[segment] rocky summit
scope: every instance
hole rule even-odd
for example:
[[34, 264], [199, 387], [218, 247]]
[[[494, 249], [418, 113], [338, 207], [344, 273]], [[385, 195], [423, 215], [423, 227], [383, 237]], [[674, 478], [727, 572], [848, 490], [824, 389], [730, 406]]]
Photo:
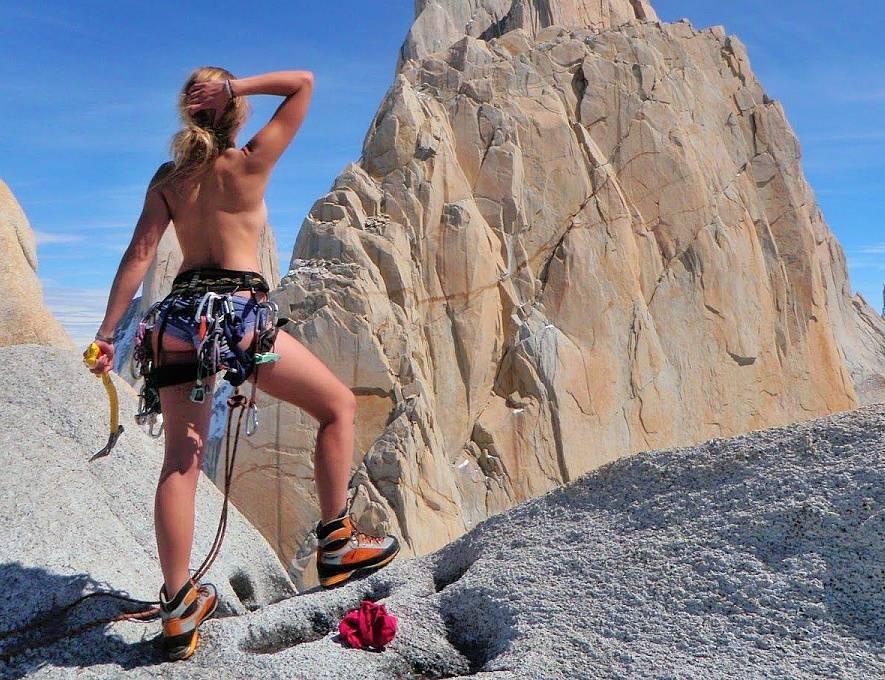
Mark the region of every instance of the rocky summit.
[[[21, 379], [20, 395], [0, 401], [0, 449], [6, 454], [0, 538], [4, 591], [0, 629], [0, 676], [7, 678], [277, 678], [386, 680], [473, 677], [487, 680], [644, 677], [717, 678], [865, 678], [881, 676], [885, 617], [885, 406], [879, 405], [784, 427], [624, 458], [486, 520], [454, 542], [427, 556], [397, 560], [379, 572], [334, 590], [290, 596], [266, 559], [269, 547], [238, 519], [207, 579], [223, 586], [232, 609], [205, 624], [198, 654], [186, 662], [165, 663], [157, 645], [158, 625], [127, 622], [92, 629], [73, 638], [23, 651], [21, 641], [4, 633], [40, 609], [106, 585], [138, 595], [152, 595], [157, 568], [152, 564], [148, 494], [153, 481], [145, 434], [132, 427], [108, 459], [84, 462], [101, 441], [101, 384], [54, 350], [43, 356], [33, 346], [0, 350], [0, 367]], [[380, 602], [398, 619], [398, 635], [382, 652], [345, 648], [336, 635], [339, 618], [365, 598]], [[204, 487], [198, 516], [201, 552], [218, 503]], [[46, 370], [69, 379], [76, 401], [45, 390]], [[244, 583], [253, 583], [262, 600], [243, 608]]]
[[[700, 30], [687, 22], [661, 23], [646, 2], [561, 0], [429, 0], [416, 3], [416, 20], [404, 43], [397, 72], [367, 132], [360, 161], [347, 166], [312, 208], [301, 229], [288, 270], [273, 296], [293, 322], [286, 328], [325, 363], [357, 394], [356, 506], [365, 525], [395, 531], [410, 554], [424, 554], [452, 540], [484, 518], [625, 455], [806, 419], [885, 399], [885, 322], [850, 288], [843, 251], [830, 230], [802, 173], [800, 146], [780, 103], [765, 94], [742, 42], [719, 26]], [[260, 420], [273, 425], [245, 446], [235, 499], [302, 583], [312, 583], [310, 530], [318, 515], [293, 509], [317, 506], [312, 483], [316, 422], [300, 409], [265, 398]]]

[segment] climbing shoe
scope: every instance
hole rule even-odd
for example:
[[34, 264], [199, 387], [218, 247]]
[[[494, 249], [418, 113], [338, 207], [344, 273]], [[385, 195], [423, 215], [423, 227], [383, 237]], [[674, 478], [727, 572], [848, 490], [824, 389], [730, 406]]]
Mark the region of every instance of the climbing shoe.
[[197, 585], [192, 580], [188, 580], [170, 601], [165, 590], [165, 583], [160, 590], [160, 610], [163, 633], [163, 648], [169, 660], [181, 660], [189, 658], [194, 652], [199, 640], [198, 626], [215, 612], [217, 604], [217, 595], [215, 587], [209, 583]]
[[355, 574], [363, 574], [381, 567], [393, 560], [400, 548], [398, 540], [392, 535], [381, 537], [366, 534], [356, 529], [346, 509], [339, 517], [325, 524], [321, 522], [317, 525], [316, 534], [318, 539], [317, 568], [320, 583], [322, 587], [327, 588], [342, 584]]

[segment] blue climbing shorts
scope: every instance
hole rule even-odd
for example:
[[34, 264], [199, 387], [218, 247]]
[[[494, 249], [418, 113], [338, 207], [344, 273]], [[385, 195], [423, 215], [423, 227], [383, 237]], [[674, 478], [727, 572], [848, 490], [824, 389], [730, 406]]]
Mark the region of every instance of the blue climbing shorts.
[[[196, 349], [201, 343], [200, 331], [199, 306], [206, 293], [196, 292], [179, 294], [167, 299], [156, 308], [156, 325], [158, 329], [165, 319], [163, 337], [170, 336], [186, 342], [191, 342]], [[256, 297], [249, 295], [229, 294], [225, 296], [232, 302], [236, 317], [241, 321], [236, 329], [237, 334], [243, 336], [255, 329], [262, 307]], [[221, 304], [218, 300], [213, 304]]]
[[[279, 358], [272, 350], [279, 328], [289, 320], [278, 316], [278, 305], [267, 297], [270, 291], [267, 281], [258, 272], [211, 268], [197, 268], [180, 272], [173, 281], [170, 294], [150, 307], [139, 323], [134, 343], [131, 364], [133, 377], [144, 376], [147, 389], [141, 393], [146, 406], [140, 409], [141, 415], [158, 412], [158, 388], [194, 380], [193, 401], [202, 402], [204, 380], [224, 369], [224, 378], [236, 388], [254, 373], [258, 364], [272, 362]], [[163, 339], [170, 336], [192, 345], [196, 352], [195, 362], [167, 364], [163, 356], [168, 349]], [[246, 346], [241, 346], [246, 336], [254, 331], [254, 335]], [[154, 356], [153, 336], [156, 340], [158, 356]], [[236, 294], [248, 290], [248, 295]]]

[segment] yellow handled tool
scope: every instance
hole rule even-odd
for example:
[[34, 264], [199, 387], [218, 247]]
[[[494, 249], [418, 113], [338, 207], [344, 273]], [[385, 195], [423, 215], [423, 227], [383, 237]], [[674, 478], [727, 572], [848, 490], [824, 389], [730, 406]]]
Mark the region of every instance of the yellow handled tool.
[[[107, 444], [90, 458], [90, 462], [102, 456], [108, 455], [125, 428], [119, 422], [119, 405], [117, 392], [110, 378], [109, 373], [102, 373], [101, 377], [109, 399], [111, 414], [110, 433]], [[100, 348], [96, 342], [92, 342], [83, 355], [84, 362], [90, 369], [95, 367], [102, 352]]]

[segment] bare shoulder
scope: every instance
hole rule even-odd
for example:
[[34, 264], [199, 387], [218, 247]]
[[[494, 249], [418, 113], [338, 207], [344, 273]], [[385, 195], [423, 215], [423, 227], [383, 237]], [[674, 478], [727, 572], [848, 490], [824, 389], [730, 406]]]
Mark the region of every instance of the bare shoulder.
[[167, 176], [174, 168], [174, 161], [166, 161], [158, 166], [149, 183], [149, 188], [153, 188], [155, 184]]
[[220, 154], [221, 166], [224, 172], [228, 173], [245, 192], [248, 196], [262, 193], [264, 187], [269, 179], [271, 167], [261, 172], [255, 172], [248, 164], [248, 150], [244, 147], [230, 147]]
[[219, 157], [224, 159], [230, 162], [234, 162], [238, 161], [244, 157], [245, 153], [244, 148], [240, 148], [233, 146], [222, 151]]

